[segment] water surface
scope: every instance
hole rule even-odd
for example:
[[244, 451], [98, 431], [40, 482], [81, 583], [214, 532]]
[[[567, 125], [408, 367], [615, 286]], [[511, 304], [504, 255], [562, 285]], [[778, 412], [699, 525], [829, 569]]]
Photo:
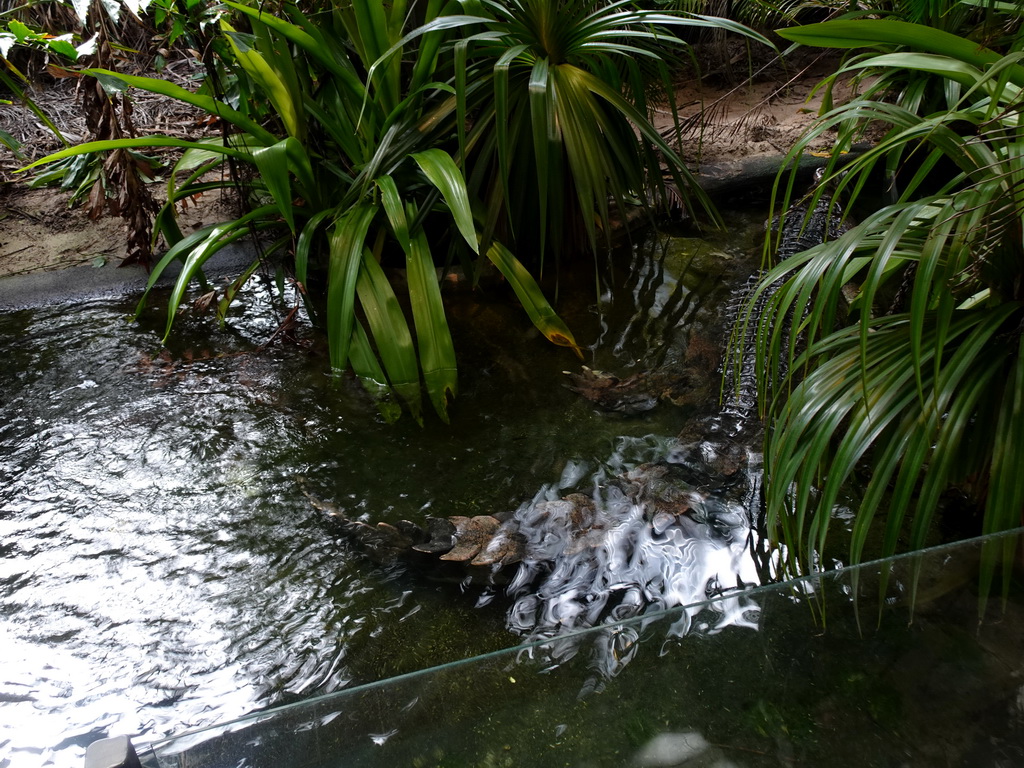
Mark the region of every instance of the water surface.
[[[430, 579], [435, 575], [369, 557], [310, 503], [309, 495], [328, 500], [356, 520], [423, 521], [426, 516], [510, 514], [541, 500], [584, 489], [674, 450], [673, 437], [706, 404], [664, 405], [637, 419], [604, 414], [566, 389], [563, 371], [580, 365], [567, 350], [543, 343], [508, 299], [497, 291], [454, 300], [452, 314], [462, 387], [448, 427], [428, 414], [422, 428], [408, 418], [387, 425], [355, 382], [331, 380], [318, 344], [265, 343], [276, 327], [273, 290], [256, 285], [244, 298], [247, 312], [212, 334], [209, 319], [182, 319], [167, 350], [161, 348], [163, 313], [158, 301], [136, 324], [128, 321], [134, 303], [113, 299], [14, 311], [0, 317], [0, 493], [0, 766], [79, 765], [86, 744], [109, 734], [130, 733], [143, 742], [280, 704], [515, 645], [529, 629], [517, 631], [508, 600], [482, 600], [476, 586]], [[682, 359], [694, 338], [715, 344], [732, 285], [749, 269], [749, 231], [728, 240], [652, 240], [620, 254], [614, 268], [604, 272], [603, 295], [565, 283], [561, 311], [588, 351], [588, 364], [625, 374]]]

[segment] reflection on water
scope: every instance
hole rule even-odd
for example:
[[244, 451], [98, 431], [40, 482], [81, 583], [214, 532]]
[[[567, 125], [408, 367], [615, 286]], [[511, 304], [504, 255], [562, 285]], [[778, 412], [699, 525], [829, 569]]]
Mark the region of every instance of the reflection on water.
[[[649, 461], [671, 460], [675, 435], [692, 412], [665, 406], [635, 421], [602, 415], [563, 387], [562, 369], [576, 364], [565, 350], [538, 343], [517, 309], [486, 297], [452, 310], [463, 378], [451, 425], [382, 424], [353, 382], [332, 383], [324, 374], [324, 359], [300, 347], [258, 347], [274, 329], [273, 318], [241, 323], [214, 337], [183, 322], [168, 354], [159, 352], [159, 312], [135, 325], [125, 322], [131, 307], [114, 301], [15, 312], [0, 317], [0, 353], [8, 360], [0, 375], [0, 508], [0, 765], [79, 765], [86, 744], [109, 733], [132, 733], [144, 741], [281, 703], [514, 645], [503, 610], [477, 608], [448, 584], [427, 582], [414, 569], [370, 560], [311, 507], [297, 478], [355, 518], [374, 521], [502, 513], [525, 516], [569, 490], [591, 493], [616, 520], [607, 539], [584, 558], [563, 561], [541, 581], [528, 578], [513, 591], [508, 624], [524, 636], [545, 635], [644, 606], [754, 582], [741, 558], [749, 523], [729, 505], [672, 522], [645, 516], [645, 506], [619, 494], [611, 480]], [[593, 339], [596, 365], [638, 368], [678, 357], [693, 332], [712, 333], [727, 286], [705, 271], [701, 296], [683, 279], [694, 258], [663, 250], [654, 261], [638, 248], [623, 291], [605, 295], [601, 314], [586, 300], [562, 310], [581, 339]], [[629, 639], [608, 638], [608, 675], [629, 658]], [[642, 321], [632, 303], [650, 295], [661, 310]], [[741, 623], [746, 610], [739, 602], [722, 623]], [[247, 301], [268, 302], [258, 289]], [[670, 571], [654, 571], [674, 557]]]
[[[357, 630], [339, 621], [331, 638], [322, 631], [348, 609], [349, 595], [363, 589], [363, 579], [323, 536], [300, 503], [280, 492], [287, 482], [278, 460], [288, 452], [295, 421], [287, 412], [262, 405], [282, 385], [272, 365], [225, 359], [196, 362], [182, 372], [142, 370], [152, 336], [124, 324], [124, 308], [97, 305], [74, 311], [35, 312], [17, 336], [7, 332], [5, 350], [23, 363], [16, 382], [5, 382], [0, 530], [4, 544], [2, 603], [5, 658], [2, 691], [21, 700], [3, 706], [2, 735], [15, 766], [48, 760], [68, 765], [90, 739], [111, 727], [143, 734], [206, 723], [228, 712], [246, 712], [270, 692], [297, 686], [335, 688], [345, 680], [335, 658], [345, 645], [338, 637]], [[315, 669], [297, 661], [293, 646], [318, 651]]]
[[[731, 595], [715, 603], [715, 632], [729, 625], [756, 627], [756, 607], [740, 593], [761, 580], [753, 556], [757, 535], [751, 512], [760, 482], [760, 464], [755, 459], [735, 472], [731, 488], [711, 488], [694, 481], [703, 473], [692, 446], [681, 445], [676, 439], [648, 438], [641, 440], [623, 438], [609, 461], [592, 468], [574, 464], [568, 467], [559, 485], [543, 487], [538, 496], [518, 509], [510, 522], [525, 540], [526, 556], [505, 591], [514, 599], [508, 615], [509, 626], [530, 642], [555, 639], [542, 647], [552, 663], [560, 664], [575, 656], [584, 637], [575, 631], [674, 608], [699, 604], [712, 597]], [[596, 638], [587, 635], [594, 670], [604, 679], [615, 676], [635, 653], [635, 631], [618, 628]], [[695, 609], [684, 609], [668, 634], [679, 638], [689, 631]], [[582, 475], [586, 485], [574, 481]]]

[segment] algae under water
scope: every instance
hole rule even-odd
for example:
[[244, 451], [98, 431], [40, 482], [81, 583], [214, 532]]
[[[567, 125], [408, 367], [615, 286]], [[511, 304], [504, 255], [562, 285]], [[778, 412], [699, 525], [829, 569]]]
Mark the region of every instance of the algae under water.
[[[579, 367], [573, 356], [538, 339], [519, 310], [494, 296], [455, 298], [451, 318], [460, 362], [460, 394], [452, 408], [452, 424], [383, 423], [356, 383], [329, 379], [323, 357], [287, 343], [260, 347], [274, 331], [273, 290], [259, 285], [246, 292], [244, 316], [232, 318], [225, 332], [211, 333], [208, 320], [180, 321], [167, 351], [159, 347], [163, 308], [154, 305], [137, 323], [127, 322], [134, 303], [112, 298], [0, 314], [0, 393], [0, 645], [5, 653], [0, 679], [0, 765], [78, 765], [87, 743], [112, 733], [129, 733], [144, 741], [243, 715], [250, 711], [516, 645], [501, 606], [476, 607], [472, 587], [429, 580], [400, 562], [375, 562], [310, 505], [306, 492], [336, 504], [350, 517], [374, 522], [512, 511], [536, 499], [553, 498], [662, 455], [696, 407], [660, 406], [642, 418], [626, 419], [603, 414], [565, 388], [564, 369]], [[718, 343], [730, 284], [750, 270], [756, 221], [746, 220], [728, 241], [653, 238], [621, 255], [600, 302], [588, 289], [569, 291], [560, 311], [592, 354], [589, 364], [626, 373], [672, 362], [698, 332]]]

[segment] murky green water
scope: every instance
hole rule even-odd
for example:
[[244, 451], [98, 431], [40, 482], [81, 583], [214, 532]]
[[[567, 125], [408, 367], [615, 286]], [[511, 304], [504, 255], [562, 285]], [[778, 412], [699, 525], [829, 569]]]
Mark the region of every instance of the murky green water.
[[[269, 292], [255, 288], [245, 299], [250, 311], [222, 333], [209, 334], [207, 321], [182, 321], [169, 350], [162, 353], [160, 302], [138, 323], [126, 322], [133, 305], [113, 299], [0, 314], [0, 319], [0, 552], [0, 766], [79, 765], [86, 744], [108, 733], [132, 733], [143, 741], [242, 715], [246, 712], [516, 645], [504, 600], [485, 601], [474, 586], [430, 579], [433, 574], [369, 558], [312, 506], [306, 493], [333, 502], [351, 517], [370, 521], [500, 513], [582, 488], [672, 451], [671, 438], [706, 403], [660, 407], [633, 420], [602, 413], [565, 388], [564, 370], [579, 370], [572, 353], [539, 340], [520, 311], [498, 292], [455, 301], [451, 315], [460, 364], [460, 394], [452, 408], [452, 424], [383, 423], [354, 381], [332, 382], [316, 345], [262, 344], [275, 328]], [[669, 241], [623, 253], [605, 274], [605, 293], [563, 284], [562, 313], [590, 353], [588, 364], [625, 374], [677, 360], [694, 341], [714, 344], [731, 286], [708, 265], [724, 263], [731, 280], [742, 280], [756, 224], [715, 242]]]

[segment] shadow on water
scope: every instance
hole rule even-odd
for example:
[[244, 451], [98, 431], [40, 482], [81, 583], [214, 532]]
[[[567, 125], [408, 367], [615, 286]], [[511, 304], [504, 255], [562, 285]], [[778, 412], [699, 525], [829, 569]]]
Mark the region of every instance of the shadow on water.
[[[749, 275], [759, 220], [737, 220], [730, 240], [655, 237], [622, 253], [603, 275], [604, 294], [566, 284], [561, 312], [589, 352], [588, 365], [619, 374], [658, 370], [668, 375], [647, 389], [658, 406], [632, 419], [600, 411], [567, 388], [563, 370], [579, 368], [568, 351], [545, 344], [503, 295], [454, 296], [451, 317], [462, 377], [450, 428], [437, 422], [384, 424], [353, 381], [332, 382], [314, 345], [261, 345], [276, 328], [269, 291], [255, 287], [245, 298], [250, 310], [224, 333], [209, 334], [205, 321], [181, 321], [168, 350], [161, 350], [162, 312], [154, 307], [137, 323], [126, 322], [132, 306], [117, 299], [0, 314], [0, 351], [8, 362], [0, 374], [0, 643], [5, 652], [0, 694], [0, 765], [78, 765], [87, 743], [115, 731], [148, 740], [237, 717], [252, 711], [387, 678], [713, 595], [757, 582], [748, 551], [751, 524], [743, 498], [726, 498], [722, 510], [662, 515], [622, 491], [619, 479], [657, 462], [681, 464], [699, 442], [675, 440], [681, 429], [716, 411], [716, 368], [731, 291]], [[587, 495], [609, 519], [598, 542], [567, 557], [569, 541], [552, 541], [557, 515], [531, 529], [557, 556], [525, 562], [507, 592], [463, 581], [433, 581], [403, 560], [375, 560], [310, 505], [307, 494], [329, 500], [349, 518], [366, 522], [425, 521], [427, 517], [497, 515], [527, 523], [539, 509], [572, 493]], [[620, 636], [587, 646], [585, 655], [609, 680], [629, 661], [630, 645]], [[571, 659], [581, 647], [571, 640], [546, 646], [546, 669]], [[749, 623], [746, 604], [738, 602], [718, 617], [719, 625]], [[685, 480], [704, 500], [716, 497], [698, 477]], [[684, 613], [668, 634], [684, 634], [693, 616]], [[690, 384], [683, 392], [671, 387], [681, 376]]]

